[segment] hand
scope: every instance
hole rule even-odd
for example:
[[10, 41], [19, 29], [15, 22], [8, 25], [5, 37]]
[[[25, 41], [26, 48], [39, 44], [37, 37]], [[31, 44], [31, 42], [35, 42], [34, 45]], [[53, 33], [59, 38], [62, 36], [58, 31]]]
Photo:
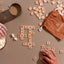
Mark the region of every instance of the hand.
[[7, 29], [4, 25], [0, 23], [0, 38], [3, 37], [4, 37], [8, 34], [6, 32], [7, 30]]
[[42, 51], [45, 55], [44, 54], [41, 58], [40, 56], [41, 61], [45, 64], [60, 64], [58, 59], [55, 53], [54, 54], [54, 50], [52, 50], [50, 51], [46, 49], [47, 50], [42, 50], [41, 53]]

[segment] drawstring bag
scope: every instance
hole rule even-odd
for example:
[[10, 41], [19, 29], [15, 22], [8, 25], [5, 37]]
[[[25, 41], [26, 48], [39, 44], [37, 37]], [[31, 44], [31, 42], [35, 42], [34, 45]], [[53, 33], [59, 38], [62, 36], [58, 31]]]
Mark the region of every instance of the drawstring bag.
[[45, 21], [42, 26], [46, 28], [49, 32], [57, 38], [61, 40], [64, 38], [64, 16], [60, 14], [55, 10], [52, 11], [52, 12]]

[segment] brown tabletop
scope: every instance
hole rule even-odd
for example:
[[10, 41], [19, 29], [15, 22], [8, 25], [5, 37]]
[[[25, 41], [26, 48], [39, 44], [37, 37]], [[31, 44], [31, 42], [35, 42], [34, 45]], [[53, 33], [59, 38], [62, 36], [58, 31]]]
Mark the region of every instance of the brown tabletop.
[[[39, 29], [38, 23], [44, 20], [37, 20], [39, 19], [35, 16], [30, 16], [28, 9], [29, 6], [34, 6], [34, 1], [37, 1], [35, 0], [1, 0], [3, 1], [3, 5], [1, 7], [0, 5], [0, 9], [5, 8], [3, 9], [8, 9], [8, 5], [12, 3], [16, 3], [15, 2], [20, 4], [22, 7], [22, 14], [16, 18], [12, 20], [9, 20], [11, 21], [5, 24], [5, 25], [7, 28], [8, 29], [7, 34], [7, 42], [5, 47], [0, 52], [0, 64], [43, 64], [42, 63], [39, 59], [39, 52], [41, 48], [40, 46], [43, 44], [46, 44], [46, 41], [50, 41], [51, 43], [50, 47], [54, 47], [56, 49], [56, 53], [59, 59], [60, 63], [60, 64], [64, 64], [63, 61], [64, 63], [64, 54], [60, 54], [57, 52], [61, 49], [64, 49], [64, 39], [60, 41], [59, 41], [49, 33], [47, 32], [43, 29], [42, 32], [38, 32], [38, 27]], [[27, 47], [22, 46], [22, 42], [24, 42], [19, 39], [17, 41], [13, 41], [13, 37], [12, 39], [9, 35], [12, 33], [16, 34], [15, 35], [16, 37], [20, 30], [20, 28], [19, 30], [20, 25], [34, 25], [36, 27], [35, 34], [33, 37], [33, 42], [35, 42], [36, 46], [31, 49], [30, 49]], [[44, 6], [46, 10], [47, 13], [51, 12], [55, 7], [56, 5], [45, 4]], [[33, 56], [36, 56], [37, 58], [37, 59], [36, 63], [33, 62], [32, 59]], [[60, 0], [62, 1], [64, 0]]]

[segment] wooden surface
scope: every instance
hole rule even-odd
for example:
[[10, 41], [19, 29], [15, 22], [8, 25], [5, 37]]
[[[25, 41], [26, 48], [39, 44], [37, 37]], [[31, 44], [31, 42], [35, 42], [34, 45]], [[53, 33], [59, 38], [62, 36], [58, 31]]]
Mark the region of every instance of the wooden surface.
[[[47, 32], [43, 29], [43, 31], [42, 32], [38, 32], [38, 27], [39, 29], [38, 22], [44, 21], [42, 20], [37, 20], [39, 19], [35, 17], [37, 16], [30, 16], [29, 11], [27, 10], [29, 6], [34, 6], [34, 1], [37, 1], [35, 0], [1, 0], [3, 1], [3, 5], [1, 7], [0, 5], [0, 9], [4, 8], [4, 9], [8, 10], [8, 5], [12, 3], [16, 3], [15, 2], [20, 4], [22, 8], [22, 13], [19, 17], [12, 19], [14, 20], [9, 20], [11, 21], [5, 24], [5, 26], [6, 26], [8, 30], [7, 33], [8, 33], [7, 38], [7, 42], [5, 48], [0, 51], [0, 63], [2, 64], [42, 64], [42, 63], [39, 59], [39, 52], [41, 48], [40, 46], [43, 44], [46, 44], [46, 41], [50, 41], [51, 43], [50, 47], [54, 47], [56, 49], [56, 53], [59, 59], [60, 63], [60, 64], [64, 64], [64, 54], [60, 54], [57, 52], [61, 49], [64, 49], [64, 39], [60, 41], [59, 41], [49, 33]], [[22, 42], [23, 42], [25, 41], [21, 41], [18, 39], [17, 41], [13, 41], [13, 40], [10, 36], [11, 33], [14, 33], [16, 37], [20, 30], [20, 28], [19, 30], [20, 25], [34, 25], [36, 28], [35, 32], [36, 32], [34, 36], [33, 37], [33, 42], [35, 42], [36, 46], [31, 49], [27, 48], [29, 47], [24, 47], [22, 46]], [[47, 13], [51, 12], [55, 7], [56, 5], [45, 4], [44, 6], [47, 8], [45, 8]], [[37, 59], [36, 63], [33, 62], [32, 59], [33, 56], [36, 56], [37, 58]], [[6, 13], [5, 17], [7, 15]], [[62, 1], [64, 0], [60, 0]]]

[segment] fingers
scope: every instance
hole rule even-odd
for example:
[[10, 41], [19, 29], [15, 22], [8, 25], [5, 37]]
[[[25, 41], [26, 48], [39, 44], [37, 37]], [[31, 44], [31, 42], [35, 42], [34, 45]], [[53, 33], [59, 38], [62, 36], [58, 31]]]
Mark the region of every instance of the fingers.
[[6, 37], [7, 34], [6, 31], [2, 28], [0, 28], [0, 29]]
[[0, 26], [4, 28], [5, 31], [7, 31], [7, 29], [4, 25], [0, 23]]
[[2, 37], [4, 37], [8, 34], [6, 32], [7, 30], [7, 29], [4, 25], [0, 23], [0, 39], [2, 35]]
[[45, 56], [42, 56], [44, 60], [46, 60], [47, 63], [50, 63], [51, 61], [51, 59]]
[[52, 52], [55, 57], [56, 55], [53, 49], [50, 51]]
[[5, 38], [5, 36], [1, 30], [0, 31], [0, 35], [1, 33], [0, 39], [2, 35], [3, 38], [4, 36]]
[[46, 50], [42, 50], [42, 52], [43, 52], [50, 58], [52, 58], [52, 55], [50, 51]]
[[40, 59], [44, 64], [48, 64], [41, 58]]

